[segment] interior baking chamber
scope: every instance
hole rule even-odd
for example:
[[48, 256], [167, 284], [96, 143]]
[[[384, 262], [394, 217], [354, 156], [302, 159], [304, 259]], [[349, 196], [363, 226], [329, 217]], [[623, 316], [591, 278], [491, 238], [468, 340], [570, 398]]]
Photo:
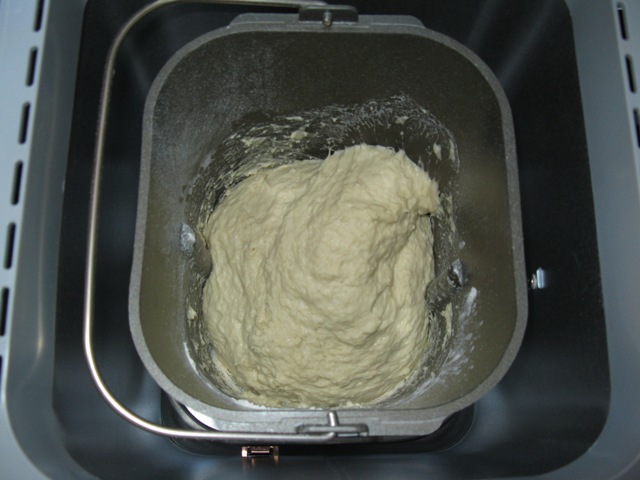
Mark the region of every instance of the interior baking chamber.
[[[296, 447], [288, 456], [285, 449], [276, 470], [265, 466], [264, 475], [335, 477], [346, 475], [411, 477], [417, 471], [442, 478], [477, 478], [519, 476], [540, 473], [561, 467], [583, 454], [595, 440], [606, 419], [609, 392], [606, 347], [589, 170], [570, 17], [563, 1], [539, 2], [375, 2], [351, 2], [364, 14], [412, 14], [430, 28], [456, 39], [479, 55], [492, 69], [505, 90], [513, 113], [520, 184], [527, 272], [532, 275], [542, 268], [546, 284], [529, 292], [529, 321], [522, 348], [506, 377], [475, 405], [475, 417], [465, 437], [449, 449], [427, 452], [418, 441], [357, 453], [334, 447]], [[131, 476], [142, 478], [196, 478], [204, 472], [229, 477], [242, 474], [238, 449], [222, 446], [205, 458], [180, 451], [171, 441], [142, 432], [115, 415], [97, 393], [86, 370], [81, 345], [81, 330], [84, 233], [99, 95], [106, 51], [118, 27], [144, 2], [92, 1], [86, 8], [63, 217], [58, 298], [54, 401], [68, 450], [84, 469], [104, 479]], [[128, 37], [117, 64], [106, 153], [98, 257], [95, 337], [98, 361], [109, 386], [122, 401], [147, 418], [160, 420], [160, 392], [135, 353], [128, 327], [127, 300], [133, 248], [144, 100], [154, 78], [168, 59], [191, 39], [223, 26], [248, 8], [183, 5], [164, 9], [142, 22]]]
[[[370, 436], [430, 434], [447, 416], [473, 403], [501, 378], [517, 352], [526, 322], [526, 290], [512, 121], [508, 102], [493, 76], [477, 57], [446, 37], [425, 29], [411, 17], [362, 16], [356, 24], [336, 22], [330, 30], [318, 23], [309, 25], [292, 15], [239, 16], [230, 27], [201, 36], [174, 55], [154, 80], [145, 106], [140, 183], [129, 315], [134, 342], [150, 374], [172, 397], [212, 419], [212, 424], [221, 430], [295, 431], [303, 423], [325, 423], [323, 410], [253, 408], [233, 402], [210, 359], [213, 346], [202, 326], [202, 288], [208, 275], [204, 242], [201, 230], [215, 202], [224, 192], [225, 178], [236, 179], [234, 174], [272, 157], [274, 162], [324, 158], [332, 151], [363, 142], [403, 150], [438, 182], [444, 213], [433, 217], [435, 274], [445, 276], [453, 260], [461, 261], [467, 282], [440, 305], [452, 304], [449, 320], [439, 311], [430, 322], [430, 340], [417, 378], [386, 402], [361, 408], [339, 408], [340, 423], [367, 425]], [[298, 140], [290, 137], [303, 130], [306, 136]], [[188, 238], [201, 239], [194, 246]]]

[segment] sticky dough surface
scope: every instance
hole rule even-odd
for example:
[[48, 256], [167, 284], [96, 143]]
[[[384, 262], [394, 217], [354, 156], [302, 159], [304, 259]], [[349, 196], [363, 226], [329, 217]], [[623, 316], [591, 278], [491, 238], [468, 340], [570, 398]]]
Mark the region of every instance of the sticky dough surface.
[[231, 189], [209, 219], [204, 230], [215, 267], [204, 288], [203, 312], [220, 367], [227, 370], [236, 385], [226, 386], [228, 393], [259, 405], [282, 407], [327, 407], [370, 404], [402, 385], [418, 368], [425, 351], [428, 335], [428, 317], [423, 296], [427, 284], [433, 276], [433, 238], [428, 215], [439, 208], [437, 184], [402, 152], [361, 144], [332, 154], [324, 161], [309, 160], [260, 170]]

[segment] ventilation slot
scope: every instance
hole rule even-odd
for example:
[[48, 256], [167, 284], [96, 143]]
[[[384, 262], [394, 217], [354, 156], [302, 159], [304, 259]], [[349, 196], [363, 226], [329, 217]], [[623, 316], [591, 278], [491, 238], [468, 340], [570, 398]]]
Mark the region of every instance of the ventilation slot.
[[22, 144], [26, 143], [29, 126], [30, 108], [30, 104], [26, 102], [23, 106], [19, 137], [19, 143]]
[[10, 269], [13, 264], [13, 259], [16, 228], [16, 223], [10, 223], [7, 229], [6, 241], [4, 263], [4, 269]]
[[630, 55], [626, 55], [625, 60], [626, 67], [628, 80], [629, 88], [632, 93], [636, 93], [636, 82], [632, 57]]
[[626, 18], [626, 13], [624, 5], [622, 3], [618, 3], [617, 7], [617, 11], [619, 27], [621, 37], [624, 41], [628, 39], [628, 32]]
[[22, 181], [23, 169], [23, 161], [18, 161], [15, 165], [11, 196], [11, 204], [16, 205], [19, 203], [20, 199]]
[[41, 30], [44, 12], [44, 0], [38, 0], [34, 21], [34, 22], [33, 28], [35, 32], [37, 32]]
[[0, 318], [0, 336], [4, 336], [7, 323], [8, 312], [9, 308], [9, 288], [3, 288], [1, 293]]
[[38, 50], [35, 47], [31, 49], [30, 54], [28, 68], [27, 73], [26, 82], [25, 82], [27, 86], [32, 86], [34, 82], [35, 76], [37, 57]]
[[635, 126], [636, 138], [638, 148], [640, 148], [640, 112], [638, 109], [634, 109], [633, 114]]

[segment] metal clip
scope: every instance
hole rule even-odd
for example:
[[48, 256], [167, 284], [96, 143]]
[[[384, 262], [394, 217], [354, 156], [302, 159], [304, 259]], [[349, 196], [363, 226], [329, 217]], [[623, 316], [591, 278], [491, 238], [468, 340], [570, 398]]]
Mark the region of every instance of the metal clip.
[[299, 9], [299, 20], [302, 22], [313, 22], [320, 23], [327, 28], [331, 27], [335, 23], [358, 23], [358, 12], [356, 8], [348, 5], [331, 5], [329, 6], [304, 6]]
[[534, 290], [543, 289], [548, 287], [550, 282], [549, 281], [551, 276], [548, 271], [541, 268], [537, 268], [535, 272], [530, 276], [529, 281], [529, 285], [530, 289]]
[[351, 437], [368, 436], [368, 428], [366, 424], [350, 424], [340, 425], [337, 412], [331, 411], [327, 413], [328, 420], [328, 424], [324, 425], [301, 425], [296, 429], [297, 433], [312, 434], [318, 434], [333, 433], [340, 437]]
[[279, 446], [243, 446], [241, 450], [241, 456], [244, 463], [250, 465], [251, 467], [255, 466], [259, 462], [265, 462], [272, 463], [276, 465], [279, 463]]

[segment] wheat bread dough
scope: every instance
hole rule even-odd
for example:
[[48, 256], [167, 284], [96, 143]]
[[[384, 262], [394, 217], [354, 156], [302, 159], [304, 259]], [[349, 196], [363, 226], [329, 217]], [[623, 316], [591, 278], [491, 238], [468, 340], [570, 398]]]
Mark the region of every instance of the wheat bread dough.
[[329, 407], [372, 404], [396, 389], [418, 370], [428, 341], [428, 316], [423, 295], [428, 282], [433, 278], [433, 237], [428, 216], [439, 208], [437, 183], [400, 151], [378, 146], [358, 145], [331, 154], [325, 161], [309, 160], [259, 170], [228, 191], [210, 217], [204, 230], [214, 266], [203, 291], [203, 314], [215, 351], [215, 362], [235, 381], [224, 388], [232, 395], [259, 405], [278, 407]]

